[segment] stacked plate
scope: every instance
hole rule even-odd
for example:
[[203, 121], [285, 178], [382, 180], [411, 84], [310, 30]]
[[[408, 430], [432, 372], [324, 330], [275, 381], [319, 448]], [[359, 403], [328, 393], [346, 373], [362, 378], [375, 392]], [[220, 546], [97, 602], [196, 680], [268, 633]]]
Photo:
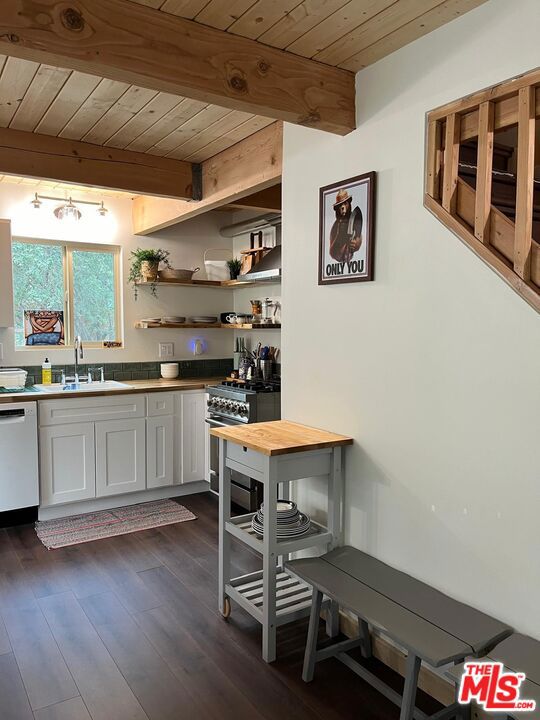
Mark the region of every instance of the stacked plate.
[[[305, 534], [309, 531], [311, 522], [309, 517], [299, 511], [296, 504], [293, 501], [277, 500], [277, 539], [283, 539], [294, 538]], [[259, 510], [252, 518], [252, 528], [255, 533], [262, 536], [264, 531], [264, 504], [262, 504]]]
[[168, 316], [166, 317], [162, 317], [161, 319], [161, 323], [164, 324], [180, 324], [184, 323], [186, 318], [181, 316]]
[[217, 316], [196, 316], [191, 318], [192, 322], [195, 323], [200, 323], [211, 324], [217, 322]]

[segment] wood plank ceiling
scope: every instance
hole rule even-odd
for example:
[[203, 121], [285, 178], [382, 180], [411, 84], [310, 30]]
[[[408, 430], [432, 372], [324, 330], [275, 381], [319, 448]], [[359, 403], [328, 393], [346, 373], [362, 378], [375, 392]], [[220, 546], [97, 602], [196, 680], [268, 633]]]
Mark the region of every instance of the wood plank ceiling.
[[487, 0], [227, 0], [130, 0], [137, 3], [263, 43], [322, 63], [356, 72], [478, 6]]
[[[6, 55], [0, 55], [0, 127], [29, 132], [196, 163], [207, 160], [272, 123], [273, 119], [119, 81]], [[481, 4], [486, 0], [227, 0], [130, 0], [158, 11], [171, 14], [335, 67], [354, 72]]]
[[272, 123], [272, 119], [201, 102], [79, 72], [0, 55], [0, 126], [30, 132], [59, 137], [198, 163], [209, 158]]

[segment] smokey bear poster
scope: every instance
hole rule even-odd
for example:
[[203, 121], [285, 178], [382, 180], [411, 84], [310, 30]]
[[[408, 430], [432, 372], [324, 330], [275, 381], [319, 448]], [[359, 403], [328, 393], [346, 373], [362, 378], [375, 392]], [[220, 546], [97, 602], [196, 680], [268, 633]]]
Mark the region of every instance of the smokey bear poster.
[[319, 261], [319, 285], [346, 282], [368, 281], [373, 280], [373, 259], [374, 253], [373, 218], [376, 172], [371, 172], [320, 188], [320, 238]]

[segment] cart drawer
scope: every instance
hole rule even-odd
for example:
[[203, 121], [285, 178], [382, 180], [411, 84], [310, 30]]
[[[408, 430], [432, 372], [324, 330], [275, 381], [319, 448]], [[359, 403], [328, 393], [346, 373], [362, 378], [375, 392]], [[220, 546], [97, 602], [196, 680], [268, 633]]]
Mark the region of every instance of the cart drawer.
[[241, 445], [227, 441], [227, 457], [249, 468], [251, 468], [259, 472], [263, 472], [265, 467], [265, 456], [260, 453]]

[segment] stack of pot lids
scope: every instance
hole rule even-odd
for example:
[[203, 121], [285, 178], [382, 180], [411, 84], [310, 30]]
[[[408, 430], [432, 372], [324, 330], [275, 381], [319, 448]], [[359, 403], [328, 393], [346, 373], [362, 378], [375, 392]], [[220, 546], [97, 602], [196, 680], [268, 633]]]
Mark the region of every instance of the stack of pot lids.
[[[309, 517], [298, 510], [297, 506], [294, 502], [285, 500], [277, 500], [277, 538], [282, 539], [291, 538], [303, 535], [309, 531], [311, 522]], [[259, 510], [252, 518], [252, 529], [259, 535], [263, 535], [264, 529], [264, 504], [262, 504]]]

